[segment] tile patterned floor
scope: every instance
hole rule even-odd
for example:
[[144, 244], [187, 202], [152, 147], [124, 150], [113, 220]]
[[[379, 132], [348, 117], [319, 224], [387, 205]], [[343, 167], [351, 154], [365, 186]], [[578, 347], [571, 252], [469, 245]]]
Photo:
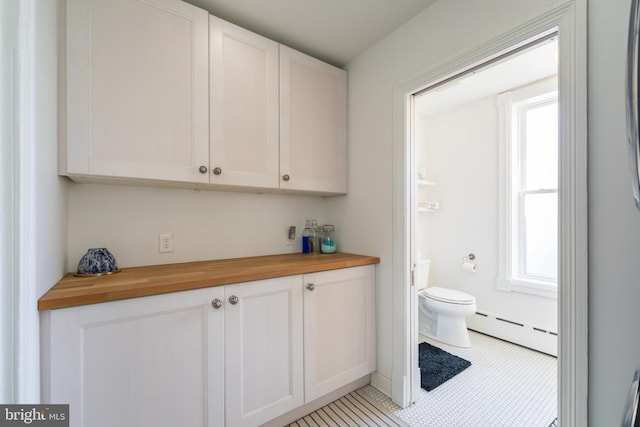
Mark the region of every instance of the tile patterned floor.
[[370, 398], [365, 398], [360, 390], [357, 390], [290, 424], [286, 427], [340, 427], [344, 426], [355, 427], [365, 426], [388, 427], [411, 427], [396, 416], [392, 414], [390, 410], [385, 407], [378, 404]]
[[421, 337], [421, 339], [470, 361], [473, 365], [450, 380], [428, 393], [422, 389], [417, 397], [416, 404], [404, 410], [398, 407], [385, 395], [370, 385], [360, 390], [361, 394], [381, 404], [412, 426], [419, 427], [549, 427], [557, 417], [557, 358], [471, 331], [472, 348], [465, 349], [449, 346]]

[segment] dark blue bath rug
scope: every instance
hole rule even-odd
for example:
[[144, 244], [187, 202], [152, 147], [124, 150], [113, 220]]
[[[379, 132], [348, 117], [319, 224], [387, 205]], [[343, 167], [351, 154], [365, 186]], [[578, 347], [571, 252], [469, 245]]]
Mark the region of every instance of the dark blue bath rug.
[[421, 387], [429, 392], [469, 367], [471, 363], [464, 359], [449, 353], [439, 348], [424, 342], [419, 344], [419, 364], [421, 375]]

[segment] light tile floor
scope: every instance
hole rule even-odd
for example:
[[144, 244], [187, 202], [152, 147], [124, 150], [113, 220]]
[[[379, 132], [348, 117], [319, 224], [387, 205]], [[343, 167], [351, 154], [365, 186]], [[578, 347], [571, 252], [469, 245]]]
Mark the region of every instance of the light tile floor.
[[396, 415], [414, 427], [548, 427], [557, 417], [557, 358], [488, 336], [471, 331], [472, 348], [459, 348], [447, 345], [422, 337], [421, 339], [470, 361], [472, 366], [430, 392], [421, 389], [413, 406], [405, 409], [399, 408], [385, 395], [370, 385], [361, 389], [362, 393], [391, 410]]
[[353, 392], [288, 425], [287, 427], [369, 427], [411, 427], [407, 423], [391, 413], [389, 409], [380, 405], [368, 396], [363, 396], [362, 389]]

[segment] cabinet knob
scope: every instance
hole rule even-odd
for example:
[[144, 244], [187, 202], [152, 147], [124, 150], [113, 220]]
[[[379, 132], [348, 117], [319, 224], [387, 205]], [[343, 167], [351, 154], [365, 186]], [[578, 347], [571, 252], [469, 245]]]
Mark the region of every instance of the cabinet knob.
[[233, 305], [237, 304], [239, 302], [239, 298], [235, 295], [231, 295], [228, 300]]
[[290, 176], [288, 174], [284, 174], [286, 175], [283, 175], [282, 179], [284, 180], [282, 181], [288, 181], [290, 180]]
[[205, 165], [199, 167], [199, 172], [202, 174], [206, 174], [208, 170], [208, 169]]
[[310, 291], [314, 291], [315, 289], [315, 284], [311, 283], [308, 283], [306, 286], [306, 288]]
[[220, 299], [216, 298], [214, 299], [213, 299], [211, 303], [213, 308], [216, 309], [217, 309], [221, 308], [222, 304], [222, 302]]
[[215, 167], [213, 170], [213, 174], [217, 175], [221, 175], [222, 173], [222, 169], [219, 167]]

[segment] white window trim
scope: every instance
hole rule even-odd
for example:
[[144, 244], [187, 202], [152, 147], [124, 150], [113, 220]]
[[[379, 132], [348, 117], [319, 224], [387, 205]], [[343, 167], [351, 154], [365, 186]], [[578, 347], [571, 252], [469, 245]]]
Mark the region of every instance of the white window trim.
[[[496, 285], [498, 290], [509, 292], [518, 292], [557, 299], [558, 295], [557, 282], [532, 278], [524, 280], [516, 275], [512, 268], [514, 261], [511, 257], [518, 257], [521, 251], [512, 251], [513, 246], [518, 244], [520, 239], [511, 232], [513, 224], [520, 221], [518, 214], [511, 209], [514, 196], [515, 180], [520, 180], [519, 176], [514, 176], [512, 168], [514, 157], [518, 155], [512, 148], [512, 132], [511, 119], [515, 109], [514, 104], [537, 96], [559, 91], [557, 77], [554, 76], [521, 88], [499, 94], [496, 99], [498, 111], [498, 172], [498, 276]], [[519, 224], [518, 229], [523, 228]]]

